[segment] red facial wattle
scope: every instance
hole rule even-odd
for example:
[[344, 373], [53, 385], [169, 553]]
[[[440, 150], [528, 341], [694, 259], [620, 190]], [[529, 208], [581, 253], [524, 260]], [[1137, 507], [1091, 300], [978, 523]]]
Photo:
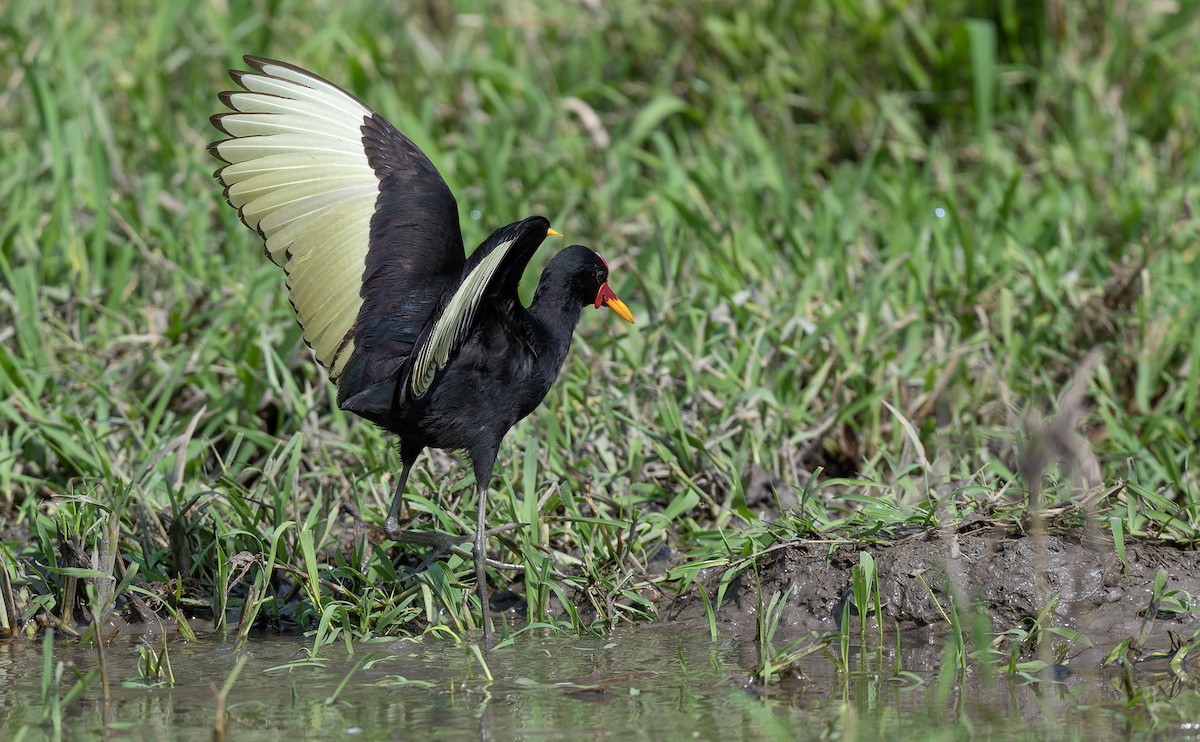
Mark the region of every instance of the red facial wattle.
[[608, 306], [613, 312], [626, 321], [633, 324], [634, 320], [632, 313], [629, 309], [617, 296], [605, 282], [601, 285], [596, 297], [595, 303], [595, 307]]

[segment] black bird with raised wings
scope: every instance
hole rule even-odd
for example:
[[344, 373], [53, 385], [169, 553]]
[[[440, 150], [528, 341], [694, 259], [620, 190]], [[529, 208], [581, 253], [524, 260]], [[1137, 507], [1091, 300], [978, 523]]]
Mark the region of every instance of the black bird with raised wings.
[[402, 531], [397, 518], [404, 488], [414, 461], [425, 447], [465, 450], [472, 463], [479, 492], [474, 557], [485, 642], [487, 637], [485, 497], [499, 446], [508, 429], [539, 406], [560, 372], [584, 305], [606, 306], [632, 324], [632, 313], [607, 285], [608, 266], [598, 254], [577, 244], [561, 250], [547, 263], [528, 309], [518, 299], [518, 285], [525, 267], [546, 237], [557, 234], [543, 216], [533, 216], [498, 229], [467, 258], [464, 251], [455, 198], [433, 164], [417, 146], [375, 111], [341, 88], [295, 65], [246, 55], [249, 71], [229, 72], [241, 90], [222, 93], [219, 99], [233, 111], [212, 116], [213, 125], [231, 138], [211, 144], [209, 153], [226, 164], [215, 173], [242, 221], [264, 239], [267, 256], [285, 271], [290, 299], [306, 341], [338, 387], [338, 405], [397, 435], [403, 467], [384, 526], [390, 539], [437, 546], [437, 554], [461, 540], [442, 533]]

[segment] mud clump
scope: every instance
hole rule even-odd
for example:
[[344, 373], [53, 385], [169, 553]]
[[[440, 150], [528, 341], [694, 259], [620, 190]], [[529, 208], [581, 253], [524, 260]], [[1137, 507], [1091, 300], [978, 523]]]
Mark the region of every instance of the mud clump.
[[[890, 630], [923, 633], [931, 639], [948, 629], [943, 613], [953, 595], [957, 605], [982, 604], [996, 633], [1016, 627], [1029, 628], [1050, 599], [1056, 599], [1049, 626], [1069, 627], [1083, 633], [1099, 650], [1138, 633], [1151, 606], [1157, 570], [1167, 570], [1167, 589], [1200, 596], [1200, 554], [1152, 543], [1127, 542], [1124, 563], [1111, 545], [1090, 545], [1074, 533], [1045, 536], [1043, 554], [1036, 554], [1033, 538], [997, 529], [968, 533], [930, 534], [883, 547], [799, 541], [775, 549], [759, 557], [756, 568], [743, 568], [730, 580], [716, 618], [726, 632], [751, 637], [756, 632], [760, 599], [765, 604], [773, 594], [788, 595], [780, 620], [780, 635], [799, 635], [812, 630], [829, 632], [838, 626], [844, 602], [852, 595], [852, 570], [863, 550], [876, 559], [884, 625]], [[1195, 614], [1158, 611], [1155, 618], [1178, 632], [1191, 631], [1200, 625]], [[677, 604], [679, 620], [704, 620], [704, 603], [696, 597]], [[713, 597], [727, 570], [704, 575], [705, 589]]]

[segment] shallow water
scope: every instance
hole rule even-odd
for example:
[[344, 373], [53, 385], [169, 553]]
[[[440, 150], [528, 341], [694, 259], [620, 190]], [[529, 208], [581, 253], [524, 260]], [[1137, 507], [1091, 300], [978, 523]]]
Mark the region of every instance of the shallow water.
[[[309, 658], [311, 643], [298, 636], [259, 636], [241, 653], [247, 660], [226, 701], [229, 740], [346, 738], [375, 739], [559, 739], [600, 738], [797, 739], [832, 735], [849, 739], [957, 738], [963, 736], [1103, 738], [1128, 733], [1129, 714], [1141, 711], [1124, 703], [1119, 677], [1097, 674], [1068, 676], [1064, 682], [1035, 684], [939, 673], [942, 647], [917, 643], [901, 652], [901, 666], [913, 674], [894, 678], [895, 657], [881, 649], [850, 656], [853, 672], [837, 673], [830, 657], [817, 652], [779, 682], [765, 688], [750, 681], [757, 653], [753, 642], [709, 641], [707, 632], [672, 625], [628, 628], [607, 639], [523, 638], [484, 655], [491, 680], [471, 646], [433, 639], [358, 643], [351, 654], [344, 643], [323, 647], [315, 661]], [[104, 704], [98, 679], [66, 711], [61, 733], [67, 738], [101, 734], [110, 739], [213, 739], [217, 691], [239, 659], [230, 642], [210, 639], [188, 644], [175, 639], [168, 643], [175, 687], [139, 686], [137, 637], [118, 637], [107, 649], [111, 696]], [[3, 709], [0, 739], [53, 737], [54, 729], [42, 725], [42, 648], [39, 641], [0, 644]], [[85, 671], [97, 665], [96, 652], [65, 640], [55, 646], [55, 658]], [[1186, 738], [1189, 728], [1177, 724], [1169, 728], [1174, 738]], [[69, 668], [64, 675], [63, 691], [75, 678]], [[161, 637], [146, 637], [160, 647]]]

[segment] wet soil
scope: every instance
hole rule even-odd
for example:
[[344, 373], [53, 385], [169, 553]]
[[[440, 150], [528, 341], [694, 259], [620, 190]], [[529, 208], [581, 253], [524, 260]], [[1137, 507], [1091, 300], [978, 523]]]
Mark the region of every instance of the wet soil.
[[[1019, 626], [1028, 629], [1050, 599], [1057, 598], [1049, 625], [1075, 629], [1092, 641], [1098, 652], [1106, 652], [1125, 638], [1137, 635], [1148, 618], [1185, 636], [1200, 628], [1195, 612], [1174, 613], [1152, 604], [1156, 574], [1160, 568], [1167, 572], [1166, 591], [1175, 590], [1185, 606], [1200, 593], [1200, 553], [1149, 543], [1127, 542], [1124, 562], [1116, 554], [1112, 543], [1091, 545], [1077, 533], [1047, 534], [1042, 549], [1035, 548], [1035, 539], [998, 527], [969, 533], [930, 534], [887, 546], [800, 541], [772, 550], [758, 559], [757, 569], [743, 569], [730, 580], [716, 618], [721, 629], [735, 636], [752, 637], [757, 630], [760, 594], [764, 602], [775, 593], [788, 595], [781, 617], [779, 636], [792, 636], [837, 628], [843, 604], [852, 594], [852, 567], [859, 563], [859, 552], [868, 552], [876, 561], [884, 626], [932, 639], [945, 634], [949, 627], [943, 614], [953, 593], [959, 606], [982, 603], [996, 633]], [[670, 616], [681, 621], [705, 621], [705, 607], [697, 595], [678, 600]], [[713, 597], [729, 570], [711, 570], [702, 580], [709, 595]]]
[[[837, 630], [845, 602], [852, 597], [852, 570], [864, 552], [873, 556], [877, 567], [882, 616], [867, 618], [872, 629], [880, 619], [889, 633], [899, 630], [909, 640], [937, 641], [950, 630], [945, 617], [953, 596], [961, 617], [967, 618], [961, 606], [980, 606], [996, 634], [1015, 628], [1029, 629], [1047, 605], [1053, 603], [1046, 626], [1071, 628], [1083, 634], [1102, 655], [1127, 638], [1151, 633], [1158, 644], [1170, 644], [1165, 629], [1187, 638], [1200, 629], [1200, 614], [1193, 602], [1200, 599], [1200, 551], [1188, 551], [1155, 542], [1126, 541], [1124, 559], [1117, 555], [1111, 538], [1088, 540], [1082, 530], [1061, 530], [1036, 540], [1011, 523], [980, 521], [977, 530], [928, 531], [890, 544], [866, 544], [840, 540], [796, 540], [774, 546], [752, 559], [703, 572], [699, 583], [714, 601], [726, 584], [716, 614], [718, 628], [732, 640], [753, 640], [757, 634], [760, 605], [778, 594], [785, 597], [776, 638], [779, 643], [810, 633]], [[707, 627], [706, 607], [695, 588], [674, 596], [669, 590], [645, 596], [658, 603], [660, 619], [683, 630]], [[1158, 570], [1166, 570], [1166, 590], [1189, 611], [1171, 611], [1169, 604], [1154, 605], [1154, 587]], [[121, 628], [127, 633], [154, 632], [159, 623], [131, 611]], [[504, 606], [504, 590], [493, 592], [492, 610], [518, 619], [525, 600], [516, 595], [512, 606]], [[652, 569], [667, 571], [680, 553], [667, 548], [651, 564]], [[198, 618], [194, 629], [205, 631], [205, 621]]]

